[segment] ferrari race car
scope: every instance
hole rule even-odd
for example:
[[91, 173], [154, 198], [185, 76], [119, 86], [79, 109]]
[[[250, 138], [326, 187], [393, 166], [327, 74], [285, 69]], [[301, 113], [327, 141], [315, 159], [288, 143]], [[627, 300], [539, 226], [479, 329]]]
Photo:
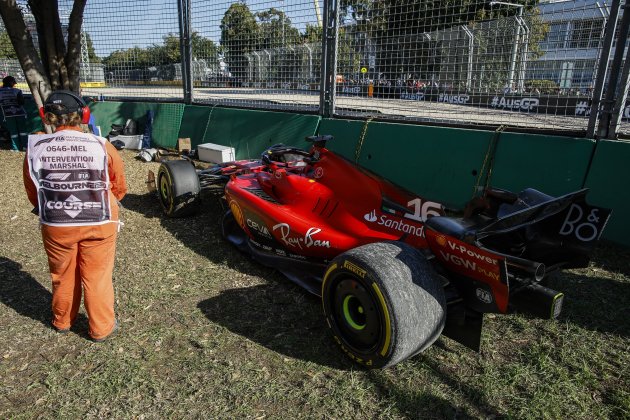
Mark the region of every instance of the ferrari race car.
[[483, 314], [524, 311], [553, 320], [562, 309], [563, 294], [544, 286], [544, 278], [560, 268], [584, 267], [588, 264], [590, 251], [599, 238], [611, 213], [608, 209], [590, 206], [585, 201], [586, 189], [555, 198], [530, 188], [518, 193], [488, 188], [467, 207], [463, 217], [447, 216], [443, 205], [415, 195], [356, 165], [326, 148], [332, 136], [314, 136], [306, 139], [313, 143], [310, 151], [277, 145], [265, 151], [260, 160], [234, 161], [197, 171], [189, 160], [163, 161], [157, 175], [158, 194], [165, 213], [173, 217], [190, 215], [200, 208], [200, 191], [217, 187], [227, 204], [222, 223], [223, 236], [239, 249], [263, 264], [273, 267], [309, 291], [321, 296], [324, 314], [336, 342], [351, 359], [370, 368], [391, 366], [424, 350], [443, 334], [475, 350], [479, 351]]

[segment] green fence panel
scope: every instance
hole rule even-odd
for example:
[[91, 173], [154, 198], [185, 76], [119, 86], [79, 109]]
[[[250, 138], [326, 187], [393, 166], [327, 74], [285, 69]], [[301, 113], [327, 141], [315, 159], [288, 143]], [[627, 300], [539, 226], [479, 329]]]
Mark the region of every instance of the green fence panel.
[[334, 139], [327, 144], [328, 149], [353, 161], [355, 160], [355, 154], [358, 141], [361, 137], [361, 133], [366, 123], [365, 121], [355, 121], [336, 119], [323, 119], [320, 124], [317, 134], [324, 135], [333, 135]]
[[203, 142], [206, 130], [209, 124], [210, 115], [213, 109], [212, 107], [206, 106], [186, 105], [184, 111], [178, 137], [183, 138], [191, 138], [191, 147], [194, 148], [199, 144]]
[[43, 131], [44, 128], [39, 113], [39, 109], [36, 104], [32, 97], [26, 97], [25, 100], [24, 107], [27, 114], [26, 123], [25, 121], [26, 132], [33, 133], [31, 132]]
[[602, 237], [630, 247], [630, 222], [628, 222], [628, 214], [630, 214], [630, 196], [625, 189], [630, 176], [630, 142], [624, 142], [608, 140], [600, 140], [597, 145], [592, 163], [584, 186], [591, 189], [587, 197], [590, 204], [613, 209], [613, 213]]
[[518, 133], [501, 133], [498, 142], [491, 174], [490, 184], [495, 187], [507, 189], [516, 192], [528, 187], [534, 188], [551, 195], [557, 196], [581, 189], [595, 145], [595, 141], [590, 139]]
[[111, 124], [124, 124], [127, 119], [134, 119], [138, 124], [139, 134], [143, 132], [147, 117], [147, 111], [152, 110], [154, 113], [154, 118], [152, 130], [152, 145], [155, 146], [172, 148], [176, 146], [178, 136], [184, 108], [184, 104], [166, 103], [122, 102], [115, 102], [107, 101], [105, 102], [93, 102], [89, 104], [97, 125], [101, 127], [102, 134], [105, 135], [111, 130]]
[[211, 112], [208, 127], [204, 136], [203, 143], [212, 143], [234, 147], [237, 159], [258, 158], [263, 151], [270, 146], [278, 143], [305, 148], [309, 146], [304, 137], [316, 134], [320, 116], [267, 111], [247, 110], [215, 107]]
[[401, 186], [425, 198], [442, 203], [449, 208], [461, 209], [471, 197], [478, 173], [481, 169], [492, 133], [482, 131], [382, 123], [370, 123], [360, 151], [359, 164], [379, 174]]

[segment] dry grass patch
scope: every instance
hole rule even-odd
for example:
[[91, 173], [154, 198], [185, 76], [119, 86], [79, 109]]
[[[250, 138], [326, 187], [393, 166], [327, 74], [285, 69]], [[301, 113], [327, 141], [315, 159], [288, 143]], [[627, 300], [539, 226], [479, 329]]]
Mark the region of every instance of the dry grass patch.
[[115, 338], [98, 345], [87, 340], [85, 315], [68, 335], [58, 335], [49, 326], [51, 294], [47, 266], [36, 219], [23, 191], [21, 172], [23, 154], [0, 149], [0, 333], [0, 418], [65, 417], [160, 417], [281, 418], [480, 418], [497, 417], [534, 418], [630, 418], [629, 340], [630, 330], [630, 252], [612, 245], [600, 246], [590, 268], [570, 271], [553, 280], [553, 286], [566, 293], [565, 312], [556, 323], [516, 315], [487, 317], [481, 354], [474, 353], [444, 337], [423, 354], [385, 371], [366, 371], [352, 364], [335, 348], [322, 316], [319, 302], [274, 271], [253, 262], [221, 239], [218, 225], [222, 210], [218, 202], [207, 200], [203, 214], [185, 220], [163, 219], [156, 197], [145, 193], [146, 171], [159, 165], [137, 161], [131, 151], [123, 152], [130, 190], [124, 201], [124, 227], [119, 238], [115, 276], [116, 302], [120, 328]]

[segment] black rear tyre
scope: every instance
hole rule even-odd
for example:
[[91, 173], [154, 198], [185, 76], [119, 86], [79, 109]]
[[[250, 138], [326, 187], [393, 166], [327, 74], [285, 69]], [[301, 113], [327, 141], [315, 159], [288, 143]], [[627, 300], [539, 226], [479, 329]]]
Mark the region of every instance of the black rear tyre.
[[157, 182], [159, 199], [165, 214], [170, 217], [183, 217], [193, 214], [198, 210], [200, 202], [199, 194], [200, 192], [200, 185], [199, 178], [193, 165], [190, 161], [184, 160], [163, 161], [158, 171]]
[[442, 284], [426, 259], [415, 248], [400, 242], [384, 242], [365, 245], [341, 254], [332, 261], [324, 277], [322, 288], [322, 298], [324, 313], [335, 339], [345, 353], [353, 360], [367, 367], [388, 367], [400, 362], [426, 349], [439, 337], [444, 326], [446, 303]]

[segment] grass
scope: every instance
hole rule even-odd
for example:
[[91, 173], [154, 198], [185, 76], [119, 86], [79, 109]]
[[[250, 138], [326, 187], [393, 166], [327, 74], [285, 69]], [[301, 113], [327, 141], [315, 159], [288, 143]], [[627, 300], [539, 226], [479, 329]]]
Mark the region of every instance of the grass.
[[564, 312], [557, 322], [533, 319], [522, 315], [487, 316], [479, 355], [444, 337], [424, 353], [387, 370], [367, 371], [353, 364], [337, 350], [323, 319], [319, 301], [270, 269], [254, 263], [222, 240], [218, 226], [222, 208], [210, 199], [203, 213], [190, 219], [163, 219], [156, 197], [146, 194], [144, 180], [149, 169], [156, 171], [158, 164], [136, 161], [133, 152], [123, 151], [129, 188], [123, 213], [125, 225], [119, 237], [114, 281], [119, 330], [114, 338], [98, 345], [86, 339], [87, 321], [83, 314], [69, 334], [59, 335], [49, 327], [51, 295], [47, 264], [36, 219], [22, 189], [21, 168], [23, 154], [0, 150], [0, 413], [0, 418], [130, 417], [135, 418], [430, 418], [630, 418], [630, 276], [629, 251], [612, 245], [600, 245], [589, 268], [568, 271], [552, 280], [566, 295]]

